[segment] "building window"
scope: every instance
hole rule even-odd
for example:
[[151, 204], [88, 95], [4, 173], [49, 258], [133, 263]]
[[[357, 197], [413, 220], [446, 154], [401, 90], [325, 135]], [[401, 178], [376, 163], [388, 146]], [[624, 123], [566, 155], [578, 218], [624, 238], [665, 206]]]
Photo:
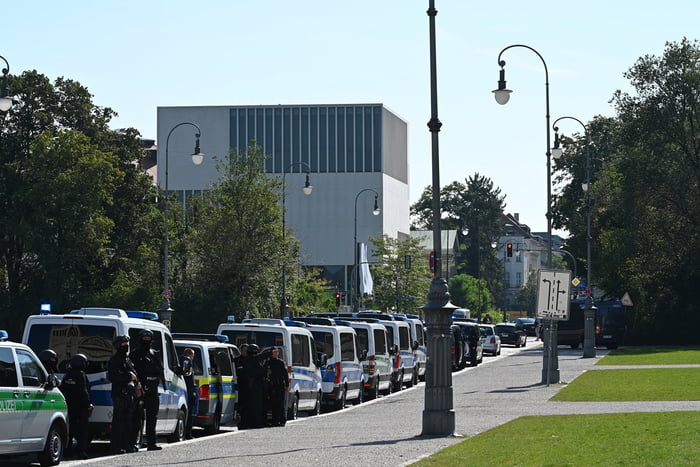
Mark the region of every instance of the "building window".
[[516, 272], [516, 287], [521, 287], [522, 285], [522, 272]]

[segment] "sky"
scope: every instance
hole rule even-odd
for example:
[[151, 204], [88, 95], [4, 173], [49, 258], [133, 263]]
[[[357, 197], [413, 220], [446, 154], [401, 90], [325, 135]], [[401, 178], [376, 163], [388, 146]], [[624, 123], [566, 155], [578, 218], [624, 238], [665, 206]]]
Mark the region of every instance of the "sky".
[[[431, 117], [428, 0], [246, 0], [186, 1], [175, 0], [121, 1], [65, 0], [58, 2], [38, 0], [3, 4], [0, 54], [9, 61], [11, 75], [34, 69], [52, 79], [68, 77], [88, 88], [96, 105], [112, 108], [119, 116], [112, 121], [112, 128], [134, 127], [146, 138], [156, 138], [156, 110], [160, 106], [382, 103], [406, 121], [409, 129], [410, 203], [414, 203], [432, 182], [431, 136], [426, 124]], [[547, 230], [546, 125], [545, 63], [549, 79], [550, 125], [561, 116], [572, 116], [586, 123], [596, 116], [616, 116], [610, 101], [615, 90], [633, 91], [624, 75], [641, 56], [663, 54], [665, 43], [698, 38], [699, 1], [654, 2], [595, 0], [585, 2], [436, 0], [436, 34], [439, 135], [440, 186], [464, 181], [476, 173], [490, 178], [505, 196], [506, 212], [519, 214], [521, 221], [540, 233]], [[543, 57], [522, 46], [505, 50], [507, 88], [513, 90], [509, 104], [497, 105], [491, 91], [497, 87], [499, 51], [513, 44], [527, 45]], [[559, 124], [560, 134], [582, 134], [584, 128], [570, 119]], [[202, 147], [206, 146], [203, 128]]]

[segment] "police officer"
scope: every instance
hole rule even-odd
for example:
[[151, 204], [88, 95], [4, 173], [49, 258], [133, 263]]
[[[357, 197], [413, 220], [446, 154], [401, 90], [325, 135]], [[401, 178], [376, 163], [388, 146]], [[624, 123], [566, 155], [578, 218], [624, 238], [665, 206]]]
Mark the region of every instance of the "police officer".
[[[147, 449], [150, 451], [163, 449], [156, 445], [156, 425], [159, 408], [159, 398], [158, 387], [161, 383], [166, 391], [163, 365], [156, 353], [151, 347], [153, 338], [153, 332], [149, 330], [145, 329], [139, 332], [140, 346], [131, 352], [129, 356], [135, 367], [137, 376], [143, 387], [143, 394], [142, 398], [145, 410]], [[139, 432], [137, 430], [133, 439], [135, 441]], [[138, 425], [140, 429], [140, 422]]]
[[247, 344], [242, 344], [240, 348], [240, 354], [235, 360], [238, 388], [238, 409], [240, 418], [238, 426], [239, 429], [244, 429], [249, 428], [248, 424], [250, 421], [249, 382], [245, 370], [244, 365], [247, 358]]
[[132, 422], [136, 401], [136, 385], [138, 381], [135, 368], [128, 356], [129, 342], [129, 336], [121, 335], [114, 338], [113, 343], [116, 353], [111, 358], [108, 364], [108, 378], [112, 384], [111, 396], [113, 404], [112, 426], [111, 437], [111, 452], [115, 454], [121, 454], [134, 451], [132, 436]]
[[58, 357], [55, 351], [51, 349], [44, 349], [39, 355], [40, 360], [49, 374], [59, 373], [57, 367], [58, 361]]
[[185, 434], [186, 439], [192, 439], [193, 420], [196, 412], [197, 396], [194, 377], [194, 361], [195, 353], [194, 349], [188, 347], [183, 350], [183, 376], [186, 384], [188, 399], [188, 407]]
[[76, 457], [82, 459], [87, 459], [87, 449], [89, 442], [88, 423], [88, 419], [93, 409], [90, 399], [90, 391], [89, 382], [85, 370], [87, 368], [88, 360], [84, 354], [75, 354], [70, 360], [67, 371], [64, 377], [60, 388], [64, 395], [68, 406], [69, 425], [70, 429], [68, 447], [67, 451], [70, 452], [73, 439], [76, 439]]
[[272, 415], [271, 426], [284, 426], [286, 422], [286, 396], [289, 389], [289, 382], [287, 368], [284, 362], [279, 358], [280, 354], [280, 348], [274, 347], [271, 351], [271, 356], [267, 363], [267, 375], [269, 382], [269, 395]]
[[248, 406], [244, 412], [246, 416], [242, 421], [243, 426], [247, 428], [260, 428], [264, 427], [264, 415], [265, 411], [264, 402], [264, 383], [266, 375], [266, 370], [262, 362], [270, 353], [260, 353], [258, 344], [249, 344], [247, 347], [247, 355], [243, 364], [243, 368], [247, 382], [247, 392]]

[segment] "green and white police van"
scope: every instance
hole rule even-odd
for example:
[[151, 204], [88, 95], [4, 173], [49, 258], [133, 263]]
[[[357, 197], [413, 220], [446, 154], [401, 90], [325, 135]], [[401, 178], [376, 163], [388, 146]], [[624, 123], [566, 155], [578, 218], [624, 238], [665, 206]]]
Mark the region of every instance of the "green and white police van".
[[140, 331], [147, 329], [153, 332], [152, 348], [160, 358], [163, 365], [167, 391], [159, 384], [160, 405], [156, 428], [157, 435], [166, 436], [169, 442], [183, 441], [185, 434], [185, 423], [187, 411], [187, 400], [186, 387], [173, 339], [167, 327], [156, 320], [159, 315], [151, 312], [129, 312], [114, 308], [82, 308], [66, 314], [44, 314], [28, 316], [21, 341], [38, 353], [45, 349], [52, 349], [58, 356], [58, 378], [62, 377], [68, 362], [73, 355], [83, 353], [89, 361], [86, 371], [90, 385], [91, 402], [95, 406], [89, 421], [90, 437], [106, 438], [111, 429], [112, 412], [111, 383], [107, 378], [108, 362], [114, 353], [113, 340], [118, 335], [130, 336], [130, 345], [137, 345]]
[[42, 466], [58, 465], [62, 459], [68, 436], [67, 407], [65, 398], [57, 387], [57, 380], [53, 375], [49, 375], [31, 348], [22, 344], [8, 341], [6, 331], [0, 331], [0, 461], [3, 457], [36, 453]]

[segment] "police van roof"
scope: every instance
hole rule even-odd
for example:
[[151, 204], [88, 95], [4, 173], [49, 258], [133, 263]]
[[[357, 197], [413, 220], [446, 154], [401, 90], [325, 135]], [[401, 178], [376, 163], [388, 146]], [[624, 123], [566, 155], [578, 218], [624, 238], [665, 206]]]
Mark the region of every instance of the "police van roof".
[[173, 339], [180, 340], [208, 341], [213, 342], [228, 343], [229, 341], [228, 336], [220, 334], [193, 333], [171, 333]]

